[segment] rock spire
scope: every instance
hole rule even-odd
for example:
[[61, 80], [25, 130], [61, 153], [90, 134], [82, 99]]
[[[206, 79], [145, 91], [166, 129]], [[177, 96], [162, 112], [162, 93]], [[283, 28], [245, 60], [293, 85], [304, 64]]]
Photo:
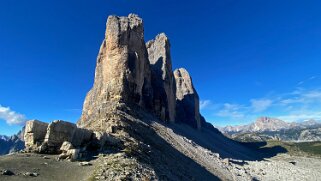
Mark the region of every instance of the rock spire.
[[203, 123], [199, 110], [199, 97], [192, 83], [192, 80], [188, 72], [183, 68], [172, 71], [172, 64], [169, 38], [163, 33], [159, 34], [152, 40], [145, 43], [143, 23], [142, 19], [136, 15], [131, 14], [127, 17], [109, 16], [107, 21], [105, 37], [100, 48], [97, 59], [94, 84], [92, 88], [88, 93], [84, 101], [83, 110], [81, 117], [77, 124], [80, 127], [101, 131], [108, 130], [112, 131], [111, 127], [121, 120], [117, 115], [117, 110], [128, 108], [138, 107], [152, 113], [160, 119], [166, 122], [179, 122], [188, 124], [193, 127], [200, 129]]

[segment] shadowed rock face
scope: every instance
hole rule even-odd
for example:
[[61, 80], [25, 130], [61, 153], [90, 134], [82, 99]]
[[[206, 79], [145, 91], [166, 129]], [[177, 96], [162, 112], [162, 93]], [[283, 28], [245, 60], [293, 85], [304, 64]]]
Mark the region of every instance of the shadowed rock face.
[[109, 16], [107, 21], [105, 37], [99, 51], [96, 68], [94, 85], [87, 95], [84, 103], [82, 115], [78, 125], [83, 127], [91, 121], [103, 119], [106, 117], [105, 110], [110, 108], [105, 104], [118, 103], [133, 103], [138, 105], [147, 109], [151, 109], [152, 98], [151, 75], [146, 47], [145, 47], [143, 23], [143, 20], [136, 15], [131, 14], [127, 17]]
[[199, 109], [199, 97], [192, 83], [192, 80], [189, 74], [186, 69], [182, 68], [174, 70], [174, 74], [176, 85], [176, 112], [177, 116], [176, 117], [176, 121], [182, 122], [192, 126], [193, 127], [199, 129], [201, 128], [201, 123]]
[[169, 41], [167, 37], [164, 33], [162, 33], [156, 36], [155, 40], [148, 41], [146, 44], [148, 52], [150, 64], [151, 64], [152, 76], [152, 85], [154, 90], [153, 101], [154, 110], [157, 116], [164, 120], [168, 120], [173, 123], [175, 119], [175, 103], [176, 105], [175, 96], [175, 88], [172, 69], [172, 65], [170, 51], [170, 45]]

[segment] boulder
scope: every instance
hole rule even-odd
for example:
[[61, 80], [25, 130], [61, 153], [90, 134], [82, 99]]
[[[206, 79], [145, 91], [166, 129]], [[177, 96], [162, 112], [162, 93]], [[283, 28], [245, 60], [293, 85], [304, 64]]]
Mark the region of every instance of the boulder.
[[62, 152], [66, 152], [71, 149], [74, 149], [74, 147], [70, 142], [66, 141], [64, 141], [60, 148], [61, 153]]
[[155, 113], [161, 120], [166, 121], [175, 122], [175, 95], [174, 91], [175, 91], [174, 79], [172, 70], [172, 66], [170, 50], [170, 45], [169, 40], [165, 34], [161, 33], [161, 34], [157, 35], [155, 39], [147, 42], [146, 45], [148, 53], [149, 61], [151, 66], [152, 78], [151, 76], [153, 91], [153, 108]]
[[174, 75], [176, 86], [176, 121], [185, 123], [195, 128], [200, 129], [201, 127], [201, 120], [199, 110], [199, 97], [193, 85], [192, 80], [189, 74], [186, 69], [182, 68], [174, 70]]
[[29, 151], [44, 153], [59, 153], [62, 151], [66, 151], [74, 148], [75, 147], [82, 147], [89, 143], [93, 138], [93, 132], [89, 130], [81, 128], [77, 128], [75, 124], [67, 122], [60, 120], [56, 120], [49, 124], [38, 121], [28, 121], [26, 125], [25, 137], [26, 143], [25, 141], [26, 149]]
[[47, 131], [48, 123], [41, 122], [37, 120], [31, 120], [26, 122], [24, 138], [26, 150], [33, 150], [37, 149], [38, 145], [39, 147], [44, 140]]
[[57, 153], [63, 144], [63, 143], [68, 142], [74, 147], [79, 147], [83, 146], [88, 143], [92, 140], [93, 132], [89, 130], [81, 128], [77, 128], [75, 124], [67, 122], [60, 120], [56, 120], [49, 124], [44, 144], [46, 144], [48, 148], [46, 148], [49, 153]]
[[3, 175], [11, 176], [16, 174], [10, 170], [3, 170], [2, 172], [2, 176]]
[[106, 118], [106, 112], [110, 111], [113, 104], [116, 108], [119, 103], [123, 103], [137, 105], [147, 109], [152, 109], [152, 99], [151, 74], [149, 65], [148, 56], [145, 44], [144, 37], [143, 20], [136, 15], [131, 14], [127, 17], [109, 16], [107, 21], [105, 37], [99, 51], [95, 74], [95, 79], [93, 87], [88, 93], [84, 102], [82, 115], [80, 119], [77, 123], [79, 127], [89, 127], [88, 125], [92, 122], [97, 123], [100, 121], [109, 121]]
[[82, 156], [81, 155], [80, 149], [72, 149], [68, 150], [66, 154], [67, 154], [70, 160], [73, 161], [79, 160]]
[[97, 140], [98, 144], [99, 144], [98, 146], [102, 148], [105, 146], [117, 146], [120, 142], [120, 140], [109, 134], [105, 132], [100, 132], [96, 131], [95, 133], [94, 131], [94, 139]]
[[67, 122], [60, 120], [56, 120], [49, 124], [45, 138], [45, 143], [47, 144], [49, 153], [52, 153], [59, 152], [59, 150], [64, 141], [72, 142], [72, 139], [77, 127], [75, 124]]
[[75, 161], [81, 159], [82, 156], [81, 151], [80, 149], [71, 149], [64, 151], [59, 155], [57, 159], [59, 160], [70, 159], [70, 161]]
[[82, 146], [87, 143], [91, 141], [93, 136], [93, 132], [90, 130], [85, 129], [81, 128], [77, 128], [74, 133], [71, 141], [72, 145], [75, 145], [73, 146], [78, 147]]

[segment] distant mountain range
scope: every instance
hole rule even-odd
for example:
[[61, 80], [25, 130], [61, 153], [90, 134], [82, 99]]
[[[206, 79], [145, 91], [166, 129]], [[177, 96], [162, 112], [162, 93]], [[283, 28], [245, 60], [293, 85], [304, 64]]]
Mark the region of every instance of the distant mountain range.
[[286, 122], [279, 119], [267, 117], [260, 117], [253, 123], [247, 125], [237, 126], [228, 126], [221, 128], [219, 128], [221, 132], [237, 140], [244, 141], [259, 141], [272, 140], [291, 141], [296, 142], [301, 141], [299, 142], [308, 141], [321, 141], [321, 123], [314, 120], [310, 120], [302, 122]]
[[21, 128], [23, 129], [16, 134], [10, 137], [9, 136], [1, 135], [0, 136], [0, 155], [3, 155], [11, 153], [24, 149], [24, 142], [23, 138], [24, 132], [24, 128]]

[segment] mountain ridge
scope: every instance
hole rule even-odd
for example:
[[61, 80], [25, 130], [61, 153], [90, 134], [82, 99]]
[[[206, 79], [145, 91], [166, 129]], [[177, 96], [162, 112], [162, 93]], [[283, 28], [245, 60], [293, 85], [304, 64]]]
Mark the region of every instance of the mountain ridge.
[[295, 142], [302, 142], [321, 141], [321, 123], [314, 120], [310, 120], [302, 122], [286, 122], [279, 119], [272, 118], [268, 117], [260, 117], [254, 122], [247, 125], [237, 126], [230, 126], [224, 127], [219, 129], [222, 133], [235, 139], [241, 141], [258, 141], [277, 140]]

